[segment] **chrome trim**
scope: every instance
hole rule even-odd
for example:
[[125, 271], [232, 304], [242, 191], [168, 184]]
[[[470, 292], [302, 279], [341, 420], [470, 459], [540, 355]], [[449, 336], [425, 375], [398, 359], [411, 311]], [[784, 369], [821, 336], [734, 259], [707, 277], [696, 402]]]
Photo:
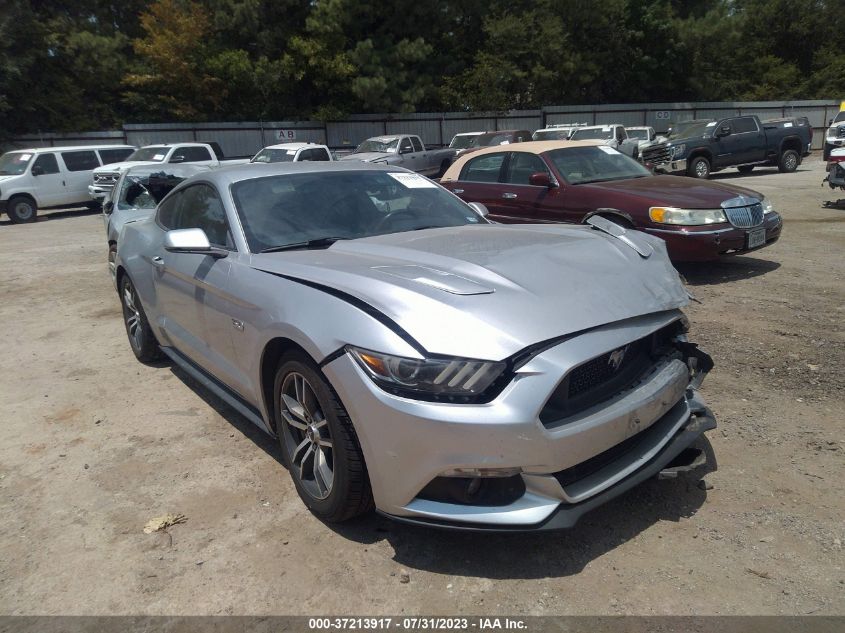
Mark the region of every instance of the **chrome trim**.
[[719, 234], [729, 232], [736, 230], [736, 227], [707, 231], [696, 231], [694, 232], [679, 230], [660, 229], [647, 227], [643, 230], [651, 232], [664, 233], [693, 237], [697, 236]]

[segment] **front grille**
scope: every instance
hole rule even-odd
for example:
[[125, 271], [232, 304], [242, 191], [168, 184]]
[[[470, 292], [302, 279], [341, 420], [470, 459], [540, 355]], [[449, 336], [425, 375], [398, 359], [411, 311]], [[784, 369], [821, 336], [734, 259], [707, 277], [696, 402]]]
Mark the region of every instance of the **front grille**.
[[725, 208], [724, 211], [729, 222], [734, 226], [738, 228], [749, 228], [757, 226], [763, 223], [764, 214], [762, 206], [759, 202], [748, 206]]
[[540, 421], [548, 427], [556, 426], [571, 417], [617, 395], [633, 386], [652, 368], [672, 351], [671, 340], [681, 327], [677, 321], [652, 334], [593, 358], [572, 369], [560, 382], [540, 413]]
[[845, 138], [845, 126], [840, 126], [838, 129], [837, 134], [837, 138]]
[[94, 180], [95, 184], [114, 185], [119, 178], [119, 174], [115, 173], [106, 173], [102, 174], [94, 174]]
[[658, 146], [646, 148], [642, 152], [642, 160], [647, 163], [658, 164], [666, 163], [671, 161], [671, 148], [665, 145], [658, 145]]

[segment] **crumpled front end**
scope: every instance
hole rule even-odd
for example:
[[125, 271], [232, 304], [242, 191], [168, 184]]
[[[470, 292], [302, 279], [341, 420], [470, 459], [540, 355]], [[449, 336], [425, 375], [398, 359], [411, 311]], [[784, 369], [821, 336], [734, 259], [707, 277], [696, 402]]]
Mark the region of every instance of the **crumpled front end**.
[[704, 457], [690, 447], [705, 431], [715, 427], [715, 420], [696, 390], [712, 363], [708, 356], [686, 341], [684, 316], [676, 309], [614, 322], [556, 343], [525, 350], [515, 359], [510, 380], [492, 400], [476, 404], [424, 402], [389, 394], [377, 387], [347, 353], [326, 364], [324, 370], [353, 419], [363, 449], [378, 511], [400, 520], [463, 529], [526, 530], [570, 527], [586, 512], [661, 471], [668, 476], [702, 464]]

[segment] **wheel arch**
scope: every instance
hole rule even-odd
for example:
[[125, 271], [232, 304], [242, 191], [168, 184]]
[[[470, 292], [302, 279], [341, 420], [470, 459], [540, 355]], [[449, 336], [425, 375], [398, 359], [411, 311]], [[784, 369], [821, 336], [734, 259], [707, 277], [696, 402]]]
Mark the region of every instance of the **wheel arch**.
[[268, 427], [276, 434], [274, 386], [276, 371], [279, 361], [285, 354], [294, 351], [298, 351], [310, 358], [319, 366], [319, 362], [303, 347], [291, 339], [283, 336], [277, 336], [266, 343], [262, 350], [260, 361], [260, 383], [262, 403], [267, 414]]
[[790, 136], [782, 139], [780, 147], [780, 154], [782, 154], [786, 151], [790, 150], [794, 150], [798, 152], [800, 158], [803, 147], [802, 141], [799, 137], [795, 136]]
[[25, 198], [29, 200], [38, 208], [41, 206], [39, 202], [33, 194], [24, 190], [19, 192], [13, 192], [9, 193], [8, 198], [9, 203], [13, 198], [20, 197]]
[[692, 162], [691, 161], [699, 157], [703, 157], [707, 159], [710, 163], [712, 168], [713, 158], [712, 153], [709, 149], [705, 148], [698, 148], [691, 151], [688, 157], [688, 161]]

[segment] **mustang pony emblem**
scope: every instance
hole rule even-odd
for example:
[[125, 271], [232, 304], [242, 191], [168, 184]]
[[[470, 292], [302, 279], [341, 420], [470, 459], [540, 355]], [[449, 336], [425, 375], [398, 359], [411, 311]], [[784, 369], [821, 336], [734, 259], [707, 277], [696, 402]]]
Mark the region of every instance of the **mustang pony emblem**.
[[629, 346], [625, 346], [625, 347], [617, 349], [610, 353], [608, 360], [608, 365], [610, 365], [613, 371], [617, 371], [622, 363], [627, 350]]

